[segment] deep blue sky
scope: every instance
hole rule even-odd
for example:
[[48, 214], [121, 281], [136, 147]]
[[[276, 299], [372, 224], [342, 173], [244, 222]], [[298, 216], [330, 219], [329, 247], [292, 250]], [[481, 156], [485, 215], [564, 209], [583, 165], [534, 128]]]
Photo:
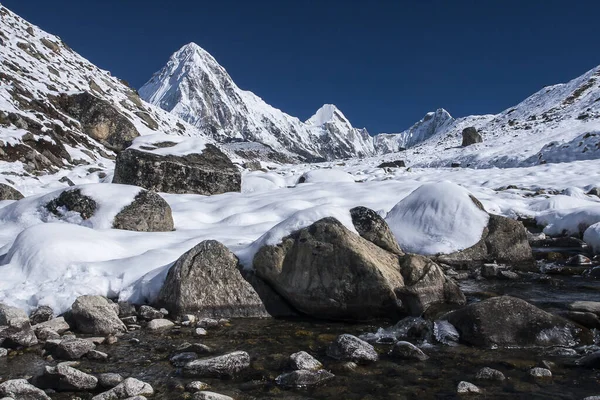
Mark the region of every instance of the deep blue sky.
[[227, 70], [241, 88], [251, 90], [270, 104], [302, 119], [308, 118], [324, 103], [335, 103], [357, 127], [368, 127], [370, 133], [402, 131], [428, 112], [442, 106], [455, 116], [484, 113], [496, 113], [517, 103], [544, 86], [569, 80], [600, 64], [599, 29], [600, 1], [596, 0], [452, 0], [363, 0], [199, 0], [195, 1], [109, 0], [2, 0], [4, 5], [45, 30], [58, 35], [83, 56], [138, 88], [166, 63], [169, 56], [181, 46], [192, 41], [209, 51]]

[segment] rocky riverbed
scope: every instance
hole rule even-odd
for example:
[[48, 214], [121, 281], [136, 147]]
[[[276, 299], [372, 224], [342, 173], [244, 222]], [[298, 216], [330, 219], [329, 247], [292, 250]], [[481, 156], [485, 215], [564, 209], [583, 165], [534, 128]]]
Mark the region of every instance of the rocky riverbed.
[[[116, 337], [100, 338], [77, 334], [77, 337], [97, 342], [96, 350], [109, 356], [106, 360], [83, 357], [71, 367], [105, 381], [107, 373], [119, 374], [123, 378], [134, 378], [152, 385], [155, 398], [165, 399], [210, 398], [192, 392], [202, 389], [240, 399], [266, 398], [321, 399], [343, 398], [354, 399], [454, 398], [460, 391], [479, 390], [487, 398], [581, 399], [598, 393], [598, 372], [585, 365], [577, 365], [579, 360], [598, 349], [595, 335], [592, 344], [565, 346], [541, 346], [479, 347], [439, 341], [445, 335], [423, 326], [423, 319], [411, 317], [396, 325], [389, 320], [355, 324], [307, 319], [239, 319], [216, 321], [206, 320], [196, 323], [204, 327], [178, 325], [153, 331], [145, 322]], [[600, 304], [600, 282], [589, 278], [525, 274], [518, 280], [462, 280], [461, 286], [470, 303], [505, 294], [518, 296], [544, 308], [558, 313], [569, 311], [575, 301], [583, 298]], [[55, 359], [47, 345], [37, 345], [24, 350], [10, 350], [7, 356], [0, 359], [0, 375], [3, 381], [41, 376], [47, 366], [55, 366], [64, 360]], [[185, 365], [196, 358], [204, 359], [232, 353], [236, 351], [248, 352], [250, 365], [238, 372], [193, 376]], [[331, 350], [332, 343], [343, 333], [358, 336], [373, 344], [379, 360], [368, 362], [358, 357], [355, 362], [335, 359]], [[329, 372], [325, 378], [312, 376], [303, 381], [296, 376], [285, 380], [281, 375], [295, 370], [289, 356], [304, 350], [323, 364], [320, 368]], [[46, 390], [50, 398], [58, 400], [79, 398], [90, 399], [107, 389], [98, 386], [95, 390]], [[422, 360], [409, 353], [397, 351], [393, 345], [398, 339], [416, 344], [426, 356]]]

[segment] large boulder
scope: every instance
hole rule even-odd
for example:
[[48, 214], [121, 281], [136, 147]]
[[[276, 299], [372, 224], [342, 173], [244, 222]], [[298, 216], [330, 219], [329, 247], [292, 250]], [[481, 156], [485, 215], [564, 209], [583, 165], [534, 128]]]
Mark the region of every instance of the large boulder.
[[51, 389], [59, 391], [85, 391], [94, 390], [98, 384], [98, 379], [73, 367], [78, 364], [75, 362], [62, 362], [55, 367], [49, 366], [45, 366], [43, 375], [39, 376], [35, 382], [36, 386], [45, 389]]
[[180, 257], [169, 271], [164, 284], [159, 294], [158, 301], [159, 306], [167, 309], [170, 314], [176, 315], [193, 314], [204, 317], [225, 318], [248, 317], [264, 317], [269, 315], [266, 310], [259, 296], [251, 285], [242, 276], [238, 259], [230, 250], [218, 241], [208, 240], [200, 243]]
[[119, 112], [117, 108], [107, 101], [99, 98], [87, 92], [70, 95], [63, 94], [57, 99], [60, 107], [70, 116], [80, 122], [84, 132], [94, 139], [115, 150], [122, 150], [129, 146], [133, 139], [139, 136], [139, 133], [132, 122], [125, 116]]
[[127, 378], [121, 383], [109, 390], [93, 397], [92, 400], [122, 400], [130, 398], [135, 398], [135, 396], [150, 396], [154, 395], [154, 390], [150, 384], [144, 382], [134, 378]]
[[39, 342], [31, 326], [29, 318], [25, 312], [21, 309], [0, 304], [0, 345], [5, 348], [22, 347], [27, 347], [35, 345]]
[[572, 346], [580, 340], [586, 341], [591, 336], [587, 329], [578, 326], [563, 318], [544, 311], [523, 300], [508, 296], [501, 296], [488, 299], [449, 313], [445, 318], [459, 331], [461, 341], [472, 345], [489, 347], [494, 345], [503, 346]]
[[[420, 313], [435, 303], [443, 303], [454, 295], [446, 295], [444, 287], [453, 288], [454, 284], [447, 279], [435, 263], [423, 261], [419, 264], [413, 256], [400, 258], [352, 232], [334, 218], [325, 218], [282, 239], [280, 244], [263, 246], [255, 256], [253, 262], [256, 273], [267, 282], [295, 308], [301, 312], [319, 318], [362, 320], [380, 317], [390, 318], [407, 313]], [[418, 269], [413, 274], [413, 263]]]
[[465, 147], [476, 143], [480, 143], [483, 141], [482, 137], [479, 133], [475, 127], [468, 127], [463, 129], [462, 134], [462, 146]]
[[195, 360], [186, 364], [183, 369], [184, 376], [189, 377], [217, 377], [215, 378], [231, 377], [240, 372], [246, 369], [250, 366], [250, 357], [248, 353], [243, 351], [236, 351], [234, 352], [219, 356], [210, 358]]
[[403, 253], [400, 248], [397, 241], [385, 220], [374, 211], [365, 207], [360, 206], [351, 209], [350, 212], [353, 224], [359, 235], [365, 239], [390, 252], [401, 255]]
[[162, 197], [154, 192], [145, 190], [141, 190], [135, 198], [133, 202], [127, 206], [116, 215], [113, 222], [113, 228], [141, 232], [157, 232], [172, 231], [174, 228], [174, 223], [170, 206]]
[[51, 400], [49, 396], [43, 391], [30, 384], [26, 379], [15, 379], [3, 382], [0, 386], [0, 396], [11, 399], [26, 400]]
[[0, 183], [0, 200], [19, 200], [23, 198], [25, 197], [19, 192], [19, 191], [8, 185], [3, 183]]
[[102, 296], [91, 295], [79, 296], [72, 306], [70, 317], [75, 325], [75, 329], [82, 333], [101, 335], [106, 335], [128, 330], [118, 316], [118, 306]]
[[489, 214], [489, 221], [487, 226], [483, 231], [481, 240], [473, 246], [464, 250], [450, 254], [444, 255], [440, 255], [436, 260], [450, 265], [471, 266], [491, 262], [505, 263], [517, 267], [522, 267], [526, 268], [532, 266], [534, 261], [533, 253], [527, 237], [527, 231], [522, 222], [498, 215], [493, 214]]
[[228, 192], [239, 192], [241, 188], [241, 173], [228, 157], [215, 146], [208, 143], [201, 153], [181, 155], [167, 154], [166, 155], [130, 148], [120, 153], [117, 158], [113, 182], [140, 186], [152, 191], [182, 194], [187, 193], [210, 195]]

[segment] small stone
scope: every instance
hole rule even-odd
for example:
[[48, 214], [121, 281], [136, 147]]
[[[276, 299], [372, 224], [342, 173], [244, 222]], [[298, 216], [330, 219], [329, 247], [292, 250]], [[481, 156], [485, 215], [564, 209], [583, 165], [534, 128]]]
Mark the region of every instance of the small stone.
[[140, 343], [140, 340], [136, 338], [132, 338], [129, 340], [129, 344], [130, 343], [135, 345]]
[[126, 317], [121, 317], [121, 321], [127, 325], [136, 324], [137, 324], [137, 316], [128, 316]]
[[171, 328], [174, 326], [174, 323], [166, 319], [154, 319], [148, 323], [147, 328], [151, 330], [159, 330]]
[[529, 372], [530, 376], [531, 376], [537, 379], [539, 378], [544, 379], [551, 378], [552, 374], [550, 370], [546, 368], [536, 367], [537, 368], [532, 368]]
[[84, 391], [93, 390], [97, 387], [98, 379], [73, 367], [79, 363], [73, 362], [63, 362], [54, 367], [46, 366], [43, 375], [37, 379], [37, 383], [40, 388], [51, 389], [62, 391]]
[[161, 319], [165, 316], [160, 311], [150, 306], [146, 305], [141, 305], [138, 311], [139, 316], [143, 319], [149, 321], [156, 319]]
[[93, 397], [92, 400], [110, 400], [127, 399], [128, 397], [139, 396], [152, 396], [154, 392], [153, 388], [148, 384], [134, 378], [128, 378], [115, 387], [105, 392]]
[[118, 385], [123, 381], [123, 377], [119, 374], [115, 373], [105, 373], [98, 375], [98, 384], [103, 388], [105, 388], [109, 389], [114, 387]]
[[408, 342], [404, 341], [398, 341], [394, 346], [391, 351], [391, 356], [398, 359], [409, 360], [424, 361], [430, 358], [420, 349], [416, 346]]
[[87, 353], [86, 352], [86, 357], [91, 360], [102, 361], [106, 361], [110, 357], [106, 353], [95, 350], [92, 350]]
[[519, 279], [519, 275], [517, 273], [510, 271], [500, 271], [499, 275], [499, 279], [500, 278], [507, 280], [514, 280]]
[[249, 367], [250, 365], [250, 356], [245, 351], [238, 351], [216, 357], [196, 360], [185, 365], [183, 370], [184, 376], [197, 377], [230, 377]]
[[322, 369], [323, 367], [322, 363], [308, 353], [304, 351], [299, 352], [295, 353], [290, 356], [290, 364], [293, 369], [300, 370], [307, 370], [316, 371]]
[[110, 345], [114, 344], [118, 342], [118, 338], [117, 337], [113, 335], [110, 335], [106, 337], [106, 339], [105, 344]]
[[483, 392], [480, 388], [473, 384], [465, 381], [460, 381], [457, 387], [457, 393], [460, 394], [479, 394]]
[[298, 370], [292, 372], [283, 374], [277, 377], [276, 381], [278, 385], [286, 387], [307, 387], [317, 385], [332, 379], [336, 376], [325, 370], [314, 371], [304, 370]]
[[218, 320], [211, 318], [204, 318], [199, 320], [196, 326], [200, 328], [204, 328], [207, 329], [219, 327], [220, 325]]
[[4, 348], [0, 348], [0, 358], [5, 357], [8, 355], [8, 350]]
[[80, 358], [90, 351], [95, 349], [95, 345], [91, 342], [84, 339], [79, 339], [70, 339], [62, 340], [55, 350], [53, 355], [57, 358], [61, 359], [70, 360], [76, 360]]
[[207, 389], [211, 387], [206, 383], [199, 381], [192, 381], [186, 385], [185, 389], [190, 392], [194, 393], [200, 391], [206, 390]]
[[195, 335], [198, 336], [206, 336], [207, 334], [207, 333], [206, 329], [202, 328], [196, 328], [195, 331]]
[[504, 375], [501, 371], [487, 367], [483, 367], [476, 375], [476, 379], [482, 380], [486, 380], [503, 381], [506, 379]]
[[377, 353], [372, 345], [352, 335], [346, 334], [342, 334], [336, 338], [336, 340], [327, 348], [327, 355], [335, 359], [340, 360], [352, 361], [358, 363], [368, 363], [377, 361], [379, 357]]
[[29, 318], [32, 325], [35, 325], [44, 322], [46, 322], [54, 318], [54, 312], [52, 308], [48, 306], [40, 306], [30, 314]]
[[136, 310], [134, 305], [128, 302], [118, 302], [119, 311], [118, 314], [121, 319], [125, 318], [126, 317], [136, 316], [137, 314]]
[[50, 339], [60, 339], [60, 334], [53, 330], [49, 328], [44, 328], [40, 330], [34, 330], [35, 333], [37, 337], [40, 341], [46, 341]]
[[182, 367], [186, 365], [188, 363], [197, 359], [198, 359], [198, 355], [194, 352], [182, 352], [171, 357], [170, 360], [171, 364], [172, 364], [176, 367]]
[[192, 400], [234, 400], [233, 398], [222, 394], [214, 393], [216, 392], [205, 391], [195, 392], [192, 398]]

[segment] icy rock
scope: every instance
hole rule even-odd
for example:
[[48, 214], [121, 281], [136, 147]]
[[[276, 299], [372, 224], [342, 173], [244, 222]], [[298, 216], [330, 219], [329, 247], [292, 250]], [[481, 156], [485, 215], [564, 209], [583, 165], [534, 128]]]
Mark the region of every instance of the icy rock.
[[286, 387], [305, 387], [317, 385], [332, 379], [335, 378], [333, 374], [325, 370], [312, 371], [308, 370], [297, 370], [292, 372], [280, 375], [275, 379], [278, 385]]
[[152, 396], [154, 393], [154, 389], [148, 384], [134, 378], [126, 378], [124, 381], [108, 391], [100, 394], [93, 397], [92, 400], [116, 400], [127, 399], [128, 397], [139, 396]]
[[249, 367], [250, 365], [250, 356], [245, 351], [238, 351], [216, 357], [196, 360], [189, 363], [184, 366], [183, 371], [184, 375], [190, 377], [223, 377], [232, 376]]
[[404, 360], [424, 361], [430, 358], [423, 352], [423, 351], [416, 346], [408, 342], [402, 341], [398, 341], [393, 347], [390, 353], [391, 357]]
[[91, 296], [87, 295], [78, 297], [72, 306], [71, 315], [77, 330], [83, 333], [104, 335], [113, 334], [122, 331], [126, 331], [126, 327], [119, 318], [117, 313], [118, 309], [115, 304], [110, 302], [104, 296]]
[[308, 370], [315, 371], [323, 368], [323, 365], [315, 358], [311, 355], [304, 351], [299, 352], [295, 353], [290, 356], [290, 364], [293, 369], [300, 370]]
[[42, 390], [37, 388], [24, 379], [7, 380], [0, 385], [0, 396], [3, 396], [20, 400], [52, 400]]
[[351, 361], [362, 364], [378, 361], [379, 356], [372, 345], [350, 334], [342, 334], [336, 338], [336, 340], [327, 348], [327, 355], [338, 360]]

